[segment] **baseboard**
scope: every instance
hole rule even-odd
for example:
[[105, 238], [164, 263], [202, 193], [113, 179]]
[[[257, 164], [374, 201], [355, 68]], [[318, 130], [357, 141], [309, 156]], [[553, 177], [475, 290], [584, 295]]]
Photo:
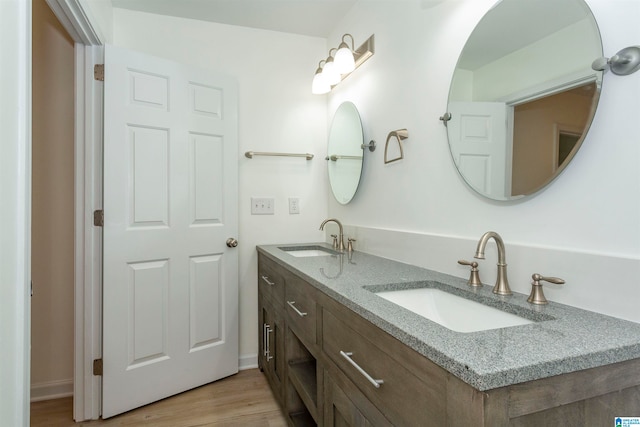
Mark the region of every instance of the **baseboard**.
[[239, 370], [244, 370], [258, 368], [258, 359], [257, 354], [251, 354], [247, 355], [240, 355], [239, 360]]
[[73, 382], [72, 378], [67, 380], [63, 380], [46, 382], [31, 384], [31, 402], [41, 401], [73, 396]]
[[[54, 381], [38, 383], [31, 386], [31, 402], [41, 401], [73, 396], [73, 379], [67, 379], [69, 380]], [[251, 354], [247, 355], [241, 355], [239, 358], [239, 370], [245, 370], [258, 368], [257, 358], [257, 354]]]

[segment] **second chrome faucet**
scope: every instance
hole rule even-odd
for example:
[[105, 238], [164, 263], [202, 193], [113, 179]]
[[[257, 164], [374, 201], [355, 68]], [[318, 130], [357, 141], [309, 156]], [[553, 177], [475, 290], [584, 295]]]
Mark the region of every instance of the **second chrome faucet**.
[[489, 239], [493, 238], [496, 243], [498, 252], [497, 273], [497, 278], [492, 292], [499, 295], [512, 295], [512, 292], [509, 286], [507, 275], [506, 253], [504, 243], [502, 239], [498, 233], [490, 231], [482, 235], [479, 241], [474, 258], [481, 259], [485, 259], [484, 250]]
[[339, 234], [337, 237], [337, 245], [336, 249], [340, 251], [340, 252], [344, 252], [345, 250], [344, 238], [343, 227], [341, 223], [341, 222], [334, 218], [330, 218], [325, 220], [321, 223], [320, 228], [321, 232], [326, 224], [326, 223], [330, 222], [334, 222], [338, 225], [339, 229]]

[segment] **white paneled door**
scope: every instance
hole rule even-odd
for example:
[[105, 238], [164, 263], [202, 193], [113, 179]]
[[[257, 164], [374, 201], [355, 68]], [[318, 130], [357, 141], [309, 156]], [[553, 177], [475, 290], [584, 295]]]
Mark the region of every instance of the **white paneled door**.
[[511, 131], [507, 119], [507, 107], [505, 103], [499, 102], [450, 102], [448, 108], [452, 118], [447, 123], [451, 149], [456, 164], [467, 183], [482, 194], [499, 199], [511, 196]]
[[105, 52], [104, 110], [105, 114], [104, 147], [103, 375], [103, 419], [238, 372], [238, 251], [226, 245], [227, 238], [237, 238], [237, 85], [233, 79], [166, 60], [107, 45]]

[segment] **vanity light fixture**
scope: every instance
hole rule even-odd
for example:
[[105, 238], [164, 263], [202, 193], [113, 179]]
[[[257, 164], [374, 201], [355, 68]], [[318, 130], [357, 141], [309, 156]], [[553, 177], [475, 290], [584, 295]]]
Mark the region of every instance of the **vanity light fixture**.
[[[343, 35], [342, 40], [338, 48], [330, 48], [329, 55], [325, 60], [321, 60], [314, 76], [312, 84], [312, 94], [323, 94], [327, 93], [336, 85], [346, 78], [346, 77], [374, 54], [374, 35], [372, 35], [361, 45], [357, 49], [353, 50], [354, 42], [353, 36], [347, 33]], [[351, 39], [352, 46], [350, 48], [345, 39], [348, 35]], [[336, 50], [335, 57], [331, 52]]]
[[312, 94], [323, 94], [328, 93], [331, 89], [331, 87], [322, 73], [322, 64], [326, 60], [321, 60], [317, 69], [314, 76], [312, 83]]
[[[353, 55], [353, 51], [355, 50], [354, 44], [354, 40], [352, 35], [347, 33], [348, 34], [343, 35], [342, 40], [339, 46], [335, 56], [334, 63], [337, 71], [341, 74], [347, 74], [355, 70], [355, 60]], [[351, 39], [351, 49], [345, 41], [345, 39], [348, 35]]]
[[331, 86], [335, 85], [341, 81], [341, 76], [336, 67], [333, 56], [330, 51], [337, 50], [336, 48], [332, 48], [329, 52], [329, 55], [325, 62], [324, 66], [322, 70], [322, 74], [328, 84]]

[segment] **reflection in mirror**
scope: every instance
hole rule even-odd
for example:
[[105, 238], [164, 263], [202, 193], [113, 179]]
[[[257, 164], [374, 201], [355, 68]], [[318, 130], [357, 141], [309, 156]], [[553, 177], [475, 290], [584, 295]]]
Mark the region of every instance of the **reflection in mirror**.
[[357, 109], [352, 102], [344, 102], [338, 107], [333, 118], [329, 134], [328, 151], [327, 159], [329, 180], [334, 197], [340, 204], [348, 204], [354, 196], [359, 185], [363, 161], [363, 132], [360, 117]]
[[453, 76], [449, 94], [447, 130], [452, 157], [460, 173], [469, 186], [482, 195], [497, 200], [513, 200], [535, 193], [550, 183], [569, 163], [580, 147], [594, 115], [600, 92], [602, 72], [590, 68], [594, 59], [602, 56], [602, 46], [596, 22], [590, 10], [583, 0], [502, 0], [483, 17], [470, 36], [460, 56]]

